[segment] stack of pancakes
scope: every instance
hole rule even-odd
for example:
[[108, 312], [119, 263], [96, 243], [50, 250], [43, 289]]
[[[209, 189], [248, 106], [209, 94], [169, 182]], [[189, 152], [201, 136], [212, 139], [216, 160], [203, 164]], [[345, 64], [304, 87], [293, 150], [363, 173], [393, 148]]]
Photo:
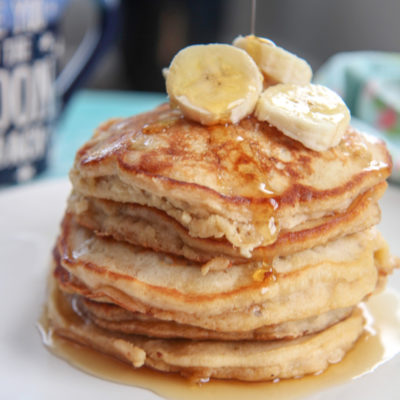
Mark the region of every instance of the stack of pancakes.
[[111, 120], [99, 127], [92, 138], [78, 151], [70, 176], [73, 188], [54, 252], [54, 272], [48, 310], [51, 327], [59, 335], [117, 357], [137, 367], [144, 365], [158, 370], [176, 372], [203, 382], [211, 377], [254, 381], [296, 377], [320, 371], [341, 360], [363, 331], [364, 320], [358, 304], [384, 286], [386, 276], [397, 265], [375, 226], [381, 217], [377, 201], [383, 195], [391, 168], [390, 156], [382, 142], [349, 128], [339, 145], [323, 152], [312, 151], [250, 115], [237, 124], [205, 126], [187, 120], [177, 111], [164, 104], [153, 111], [130, 118]]

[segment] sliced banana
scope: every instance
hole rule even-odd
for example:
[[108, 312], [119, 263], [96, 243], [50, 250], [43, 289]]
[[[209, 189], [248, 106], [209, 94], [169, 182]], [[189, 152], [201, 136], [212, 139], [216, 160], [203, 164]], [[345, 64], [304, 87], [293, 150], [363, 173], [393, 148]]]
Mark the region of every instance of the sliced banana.
[[230, 122], [234, 123], [253, 112], [255, 106], [263, 87], [263, 78], [252, 58], [243, 50], [227, 44], [212, 44], [208, 45], [195, 45], [184, 48], [173, 59], [166, 75], [166, 88], [172, 105], [179, 107], [185, 116], [202, 124], [207, 125]]
[[233, 41], [233, 45], [243, 49], [252, 57], [264, 75], [265, 81], [268, 85], [279, 83], [294, 83], [302, 85], [310, 82], [312, 77], [312, 70], [310, 66], [305, 60], [298, 57], [294, 54], [277, 46], [270, 40], [252, 35], [244, 36], [239, 36]]
[[300, 142], [305, 146], [313, 150], [322, 151], [337, 145], [347, 129], [350, 119], [350, 113], [344, 102], [335, 92], [321, 85], [308, 84], [303, 86], [292, 84], [279, 84], [270, 87], [263, 92], [258, 101], [255, 112], [256, 117], [262, 121], [267, 121], [288, 136]]

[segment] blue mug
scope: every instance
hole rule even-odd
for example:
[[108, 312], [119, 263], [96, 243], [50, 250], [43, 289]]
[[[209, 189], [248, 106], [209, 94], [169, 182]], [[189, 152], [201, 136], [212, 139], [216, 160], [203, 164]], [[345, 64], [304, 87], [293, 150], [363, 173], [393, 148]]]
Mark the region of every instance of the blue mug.
[[60, 47], [59, 24], [68, 0], [0, 0], [0, 185], [20, 182], [28, 180], [46, 169], [52, 133], [58, 116], [74, 91], [85, 78], [104, 51], [112, 42], [118, 15], [119, 2], [115, 0], [96, 0], [95, 4], [99, 12], [99, 24], [85, 33], [84, 38], [74, 55], [62, 71], [58, 74], [59, 51]]

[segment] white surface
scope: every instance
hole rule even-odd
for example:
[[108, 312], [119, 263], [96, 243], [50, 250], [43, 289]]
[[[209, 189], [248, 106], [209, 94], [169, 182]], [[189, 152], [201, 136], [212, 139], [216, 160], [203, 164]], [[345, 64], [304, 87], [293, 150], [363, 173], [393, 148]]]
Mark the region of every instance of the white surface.
[[[0, 288], [1, 299], [0, 304], [0, 399], [80, 399], [85, 398], [130, 400], [139, 399], [154, 400], [160, 397], [141, 389], [112, 383], [88, 375], [72, 367], [65, 362], [51, 355], [43, 346], [35, 324], [41, 312], [51, 249], [55, 239], [69, 190], [69, 184], [63, 180], [45, 182], [0, 192], [0, 255], [1, 265]], [[360, 398], [364, 400], [381, 398], [388, 399], [400, 398], [400, 354], [393, 359], [380, 367], [373, 372], [355, 380], [313, 395], [308, 399], [349, 399]], [[395, 254], [399, 256], [398, 235], [400, 199], [400, 188], [390, 187], [381, 202], [383, 218], [380, 228]], [[389, 285], [400, 291], [400, 274], [398, 270], [389, 280]]]

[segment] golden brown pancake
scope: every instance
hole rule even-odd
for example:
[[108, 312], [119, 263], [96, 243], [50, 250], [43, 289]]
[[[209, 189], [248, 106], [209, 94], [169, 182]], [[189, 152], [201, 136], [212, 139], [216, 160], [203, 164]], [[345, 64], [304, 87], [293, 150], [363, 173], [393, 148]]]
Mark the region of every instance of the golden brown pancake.
[[135, 203], [163, 211], [185, 228], [191, 237], [223, 239], [238, 249], [242, 256], [249, 257], [255, 248], [276, 242], [279, 230], [288, 231], [305, 222], [344, 212], [361, 194], [385, 180], [390, 175], [391, 159], [383, 143], [349, 128], [339, 145], [322, 152], [315, 152], [287, 137], [267, 123], [263, 123], [250, 116], [235, 125], [218, 125], [207, 127], [184, 119], [180, 113], [164, 105], [153, 111], [130, 118], [110, 121], [100, 126], [91, 140], [79, 150], [70, 176], [75, 190], [83, 195], [123, 203]]
[[154, 339], [144, 336], [120, 334], [97, 327], [76, 313], [67, 298], [52, 284], [51, 292], [47, 307], [47, 314], [51, 330], [56, 334], [120, 359], [136, 367], [147, 366], [161, 371], [177, 372], [194, 380], [205, 381], [211, 377], [227, 379], [237, 379], [251, 381], [272, 380], [278, 378], [290, 378], [323, 371], [329, 364], [339, 362], [349, 348], [351, 348], [363, 330], [363, 318], [361, 312], [357, 310], [344, 320], [319, 333], [308, 335], [292, 340], [260, 341], [196, 341], [179, 339]]
[[114, 304], [90, 300], [80, 295], [76, 295], [71, 299], [75, 309], [96, 325], [109, 331], [126, 334], [144, 335], [149, 337], [166, 339], [173, 338], [180, 338], [196, 340], [220, 340], [227, 341], [250, 340], [260, 340], [293, 339], [308, 334], [319, 332], [348, 317], [353, 311], [352, 307], [334, 310], [312, 317], [303, 320], [289, 321], [281, 324], [265, 326], [254, 330], [238, 332], [226, 332], [214, 331], [177, 323], [173, 321], [164, 321], [148, 315], [128, 311]]
[[147, 249], [95, 235], [90, 231], [76, 224], [72, 216], [66, 215], [56, 252], [60, 264], [71, 276], [59, 280], [66, 291], [70, 280], [76, 280], [88, 289], [84, 296], [106, 299], [130, 311], [153, 315], [158, 319], [170, 320], [203, 328], [227, 332], [252, 330], [267, 325], [279, 324], [288, 321], [309, 318], [331, 310], [353, 306], [375, 291], [379, 275], [389, 273], [395, 264], [386, 251], [387, 245], [376, 231], [370, 230], [334, 240], [323, 245], [284, 257], [275, 258], [273, 264], [266, 267], [259, 263], [234, 265], [227, 269], [202, 275], [201, 265], [182, 258], [173, 257]]
[[[99, 235], [106, 236], [112, 236], [118, 240], [122, 240], [157, 251], [170, 253], [181, 256], [194, 261], [207, 262], [219, 257], [227, 258], [230, 263], [242, 263], [248, 260], [241, 255], [239, 249], [231, 245], [227, 240], [208, 238], [199, 238], [190, 236], [188, 230], [164, 212], [153, 208], [131, 203], [120, 203], [109, 200], [97, 199], [93, 197], [86, 197], [74, 192], [70, 197], [68, 203], [68, 209], [75, 217], [78, 223], [94, 231]], [[286, 230], [281, 230], [275, 242], [269, 245], [255, 248], [252, 253], [251, 260], [271, 260], [276, 256], [283, 256], [325, 243], [330, 240], [341, 236], [361, 231], [377, 224], [380, 219], [380, 211], [377, 202], [387, 187], [386, 182], [381, 182], [357, 197], [343, 212], [333, 213], [311, 220], [307, 220], [294, 228]]]

